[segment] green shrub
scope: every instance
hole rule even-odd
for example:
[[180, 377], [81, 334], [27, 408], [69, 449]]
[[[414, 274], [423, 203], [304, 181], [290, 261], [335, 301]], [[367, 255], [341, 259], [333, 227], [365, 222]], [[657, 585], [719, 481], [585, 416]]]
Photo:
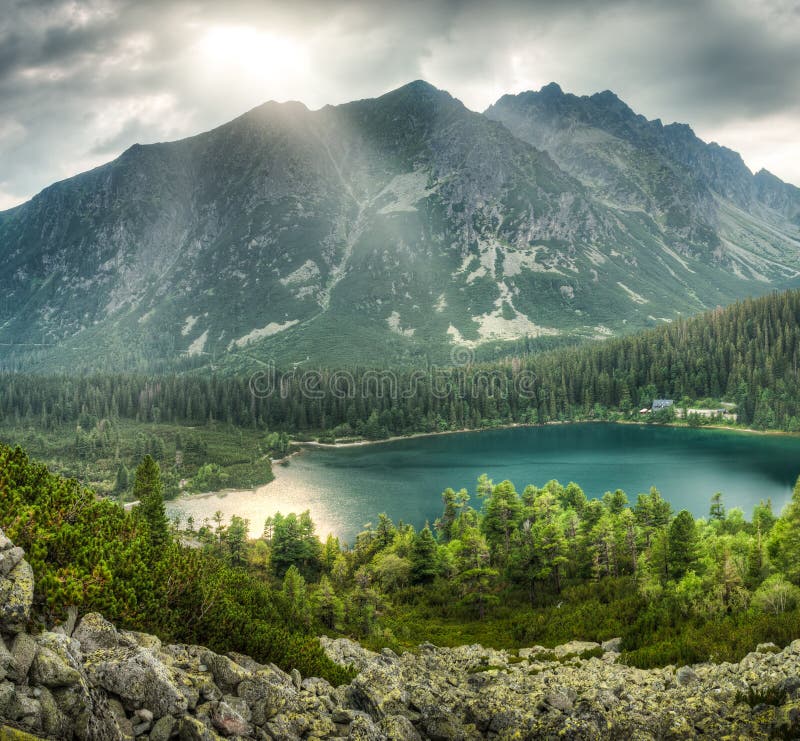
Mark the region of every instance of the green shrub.
[[64, 617], [69, 606], [77, 606], [81, 612], [98, 611], [120, 627], [154, 633], [163, 640], [203, 644], [218, 652], [239, 651], [263, 662], [273, 662], [287, 669], [294, 667], [305, 675], [323, 676], [338, 684], [352, 675], [328, 660], [314, 636], [290, 629], [287, 608], [268, 585], [245, 571], [227, 566], [223, 561], [204, 551], [184, 548], [171, 541], [157, 548], [150, 541], [146, 523], [134, 513], [127, 513], [117, 504], [96, 498], [91, 491], [50, 473], [44, 465], [32, 463], [21, 450], [0, 445], [0, 525], [11, 539], [25, 549], [35, 575], [35, 610], [49, 625]]
[[779, 683], [770, 686], [759, 688], [750, 687], [746, 692], [738, 692], [735, 697], [735, 704], [744, 703], [753, 708], [759, 705], [779, 706], [783, 705], [786, 701], [789, 692]]

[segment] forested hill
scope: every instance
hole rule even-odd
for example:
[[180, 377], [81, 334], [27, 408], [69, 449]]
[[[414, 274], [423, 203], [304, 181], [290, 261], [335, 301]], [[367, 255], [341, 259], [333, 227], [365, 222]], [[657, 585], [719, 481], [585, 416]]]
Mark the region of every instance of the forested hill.
[[392, 434], [492, 426], [504, 423], [532, 423], [576, 419], [607, 419], [631, 413], [660, 396], [680, 400], [725, 399], [738, 405], [739, 422], [754, 428], [800, 430], [800, 386], [798, 382], [798, 350], [800, 346], [800, 291], [789, 291], [743, 302], [639, 334], [492, 364], [473, 364], [415, 372], [379, 373], [358, 367], [345, 374], [320, 369], [313, 394], [301, 391], [308, 368], [283, 375], [282, 391], [276, 390], [279, 377], [247, 378], [96, 376], [81, 378], [4, 375], [0, 384], [0, 424], [48, 430], [77, 423], [92, 445], [102, 445], [117, 419], [199, 425], [212, 421], [303, 434], [326, 432], [325, 439], [355, 435], [377, 438]]
[[800, 349], [800, 291], [788, 291], [745, 301], [647, 332], [532, 358], [526, 364], [536, 372], [540, 388], [550, 405], [548, 419], [563, 414], [590, 415], [597, 404], [626, 411], [639, 404], [649, 405], [653, 398], [662, 396], [676, 399], [726, 398], [737, 404], [740, 422], [760, 428], [800, 429], [800, 386], [798, 382], [798, 353]]

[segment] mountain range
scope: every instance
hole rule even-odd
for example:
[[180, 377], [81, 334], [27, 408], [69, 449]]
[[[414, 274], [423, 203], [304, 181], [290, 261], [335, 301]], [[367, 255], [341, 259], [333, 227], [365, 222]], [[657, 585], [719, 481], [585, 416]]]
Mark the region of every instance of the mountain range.
[[665, 322], [746, 296], [800, 284], [800, 190], [763, 170], [753, 175], [735, 151], [701, 141], [687, 125], [645, 120], [611, 92], [578, 97], [551, 83], [538, 91], [504, 96], [481, 115], [426, 82], [416, 81], [380, 97], [312, 111], [299, 103], [267, 103], [215, 129], [181, 141], [133, 146], [111, 163], [48, 187], [25, 204], [0, 214], [0, 368], [50, 371], [255, 368], [267, 361], [329, 365], [446, 362], [455, 346], [500, 353], [517, 341], [533, 347], [609, 336]]

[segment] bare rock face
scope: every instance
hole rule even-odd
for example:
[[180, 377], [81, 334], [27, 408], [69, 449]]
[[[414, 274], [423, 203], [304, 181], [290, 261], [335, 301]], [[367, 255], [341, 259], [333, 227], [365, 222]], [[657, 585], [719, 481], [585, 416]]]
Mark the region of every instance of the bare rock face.
[[[7, 585], [13, 572], [28, 565], [15, 556], [0, 585], [25, 610], [4, 610], [0, 622], [0, 741], [72, 740], [85, 741], [219, 741], [291, 741], [295, 739], [349, 739], [353, 741], [399, 741], [566, 738], [685, 738], [703, 735], [713, 738], [800, 738], [800, 639], [784, 648], [764, 643], [737, 664], [710, 664], [642, 670], [619, 663], [619, 638], [601, 644], [577, 641], [550, 649], [538, 646], [508, 652], [475, 645], [443, 649], [427, 644], [400, 656], [388, 649], [376, 654], [347, 639], [320, 639], [329, 658], [358, 672], [350, 684], [333, 688], [325, 679], [300, 677], [234, 652], [224, 657], [198, 645], [163, 645], [155, 636], [119, 630], [96, 612], [37, 635], [25, 632], [31, 603], [26, 591]], [[0, 532], [2, 554], [15, 550]], [[753, 706], [752, 697], [766, 698]]]
[[179, 692], [166, 666], [149, 653], [141, 649], [121, 648], [111, 649], [100, 649], [89, 654], [84, 659], [84, 667], [88, 677], [94, 686], [98, 686], [122, 699], [125, 704], [132, 709], [148, 708], [158, 718], [168, 715], [182, 715], [188, 708], [188, 699]]
[[0, 530], [0, 624], [7, 633], [18, 633], [22, 631], [29, 619], [33, 600], [34, 586], [34, 578], [32, 568], [23, 558], [24, 552], [21, 548], [15, 547]]
[[[754, 178], [736, 153], [700, 141], [688, 128], [644, 121], [611, 93], [578, 99], [553, 88], [504, 98], [483, 115], [471, 111], [445, 92], [419, 80], [380, 97], [312, 111], [297, 103], [267, 103], [212, 131], [181, 141], [132, 147], [112, 162], [51, 186], [13, 210], [0, 212], [0, 252], [13, 259], [0, 274], [0, 337], [6, 361], [34, 370], [126, 369], [132, 353], [161, 365], [188, 355], [241, 370], [248, 357], [282, 363], [306, 356], [326, 366], [373, 361], [378, 337], [383, 352], [404, 363], [417, 351], [440, 363], [448, 361], [453, 343], [481, 344], [517, 338], [564, 335], [594, 337], [623, 332], [785, 285], [799, 268], [800, 190], [765, 172]], [[348, 324], [348, 340], [341, 351], [316, 339]], [[33, 349], [28, 346], [33, 335], [48, 340]], [[239, 302], [239, 295], [269, 298]]]

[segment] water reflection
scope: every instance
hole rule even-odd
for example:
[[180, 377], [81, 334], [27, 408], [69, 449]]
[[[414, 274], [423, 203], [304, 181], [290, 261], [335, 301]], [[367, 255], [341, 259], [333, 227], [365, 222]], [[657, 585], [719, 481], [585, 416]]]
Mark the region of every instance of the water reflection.
[[276, 481], [255, 491], [169, 502], [167, 511], [193, 515], [197, 525], [220, 509], [227, 520], [235, 513], [250, 520], [250, 535], [260, 535], [266, 516], [309, 509], [323, 539], [330, 531], [350, 541], [366, 522], [373, 521], [382, 510], [396, 520], [406, 520], [418, 526], [439, 516], [442, 490], [448, 486], [473, 490], [478, 476], [485, 471], [497, 482], [508, 477], [520, 490], [528, 483], [542, 484], [551, 478], [579, 483], [590, 497], [600, 497], [607, 489], [623, 488], [633, 504], [637, 493], [656, 485], [677, 510], [687, 508], [696, 516], [706, 516], [711, 495], [722, 490], [727, 508], [740, 506], [748, 517], [758, 500], [771, 498], [777, 512], [788, 501], [792, 486], [800, 470], [800, 439], [792, 437], [756, 436], [720, 431], [623, 425], [581, 424], [489, 431], [404, 440], [376, 446], [310, 450], [294, 458], [288, 467], [276, 466]]

